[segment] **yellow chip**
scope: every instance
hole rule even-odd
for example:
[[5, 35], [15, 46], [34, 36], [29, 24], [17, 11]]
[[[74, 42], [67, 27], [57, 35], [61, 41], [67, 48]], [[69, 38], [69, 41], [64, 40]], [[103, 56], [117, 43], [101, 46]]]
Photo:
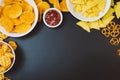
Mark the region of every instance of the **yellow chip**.
[[32, 24], [21, 23], [23, 24], [17, 25], [16, 25], [13, 31], [14, 32], [20, 33], [24, 33], [28, 31], [30, 29], [31, 25]]
[[6, 4], [11, 4], [14, 0], [4, 0], [2, 1]]
[[19, 18], [14, 18], [16, 19], [12, 19], [12, 22], [15, 24], [13, 25], [18, 25], [22, 23]]
[[[6, 68], [4, 67], [0, 67], [0, 72], [2, 72], [6, 70]], [[3, 79], [5, 78], [1, 79], [1, 80], [5, 80]]]
[[24, 11], [33, 11], [33, 7], [27, 2], [23, 0], [21, 3], [23, 10]]
[[0, 25], [5, 28], [5, 29], [7, 32], [11, 32], [14, 27], [13, 23], [8, 17], [2, 16], [0, 19]]
[[14, 55], [12, 53], [6, 52], [5, 56], [6, 56], [12, 59], [13, 57], [14, 59]]
[[22, 13], [22, 7], [18, 4], [12, 4], [14, 5], [9, 5], [5, 6], [5, 8], [3, 10], [3, 14], [11, 18], [18, 18]]
[[6, 44], [2, 44], [2, 50], [5, 52], [7, 52], [8, 48], [9, 48]]
[[49, 0], [49, 1], [52, 5], [54, 2], [54, 0]]
[[68, 9], [66, 4], [66, 0], [62, 0], [62, 2], [60, 4], [60, 8], [62, 12], [68, 12]]
[[[4, 76], [5, 78], [4, 74], [0, 74], [0, 80], [4, 80]], [[1, 67], [0, 66], [0, 68], [1, 68]]]
[[8, 44], [10, 44], [15, 51], [17, 47], [17, 45], [15, 41], [9, 41]]
[[7, 69], [11, 64], [11, 59], [8, 57], [7, 56], [3, 56], [1, 60], [2, 62], [2, 66], [6, 68]]
[[43, 12], [48, 9], [50, 8], [50, 6], [47, 2], [43, 1], [41, 2], [40, 2], [37, 4], [38, 10], [42, 9], [43, 11]]
[[33, 23], [35, 18], [34, 12], [29, 11], [25, 11], [20, 17], [21, 22], [29, 24]]
[[39, 2], [42, 2], [42, 0], [34, 0], [37, 5]]
[[53, 8], [56, 8], [60, 10], [60, 7], [59, 0], [54, 0], [53, 6], [55, 7]]

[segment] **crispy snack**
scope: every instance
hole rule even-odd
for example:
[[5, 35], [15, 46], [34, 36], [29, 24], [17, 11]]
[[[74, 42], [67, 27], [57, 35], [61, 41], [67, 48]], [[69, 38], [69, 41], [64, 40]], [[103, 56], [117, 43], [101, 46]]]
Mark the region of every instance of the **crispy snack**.
[[23, 13], [20, 17], [20, 21], [23, 23], [32, 24], [35, 18], [34, 13], [30, 11], [27, 11], [23, 12]]
[[102, 29], [101, 33], [102, 31], [102, 33], [105, 37], [109, 37], [110, 36], [110, 32], [107, 28], [103, 28], [105, 29]]
[[24, 0], [21, 2], [22, 4], [21, 3], [23, 11], [29, 11], [33, 12], [33, 7], [28, 3]]
[[3, 80], [5, 76], [3, 75], [5, 74], [0, 74], [0, 80]]
[[15, 41], [9, 41], [8, 44], [10, 44], [15, 51], [17, 49], [17, 45]]
[[11, 4], [14, 0], [4, 0], [2, 1], [6, 4]]
[[62, 0], [60, 3], [60, 10], [63, 12], [69, 12], [69, 11], [66, 4], [66, 0]]
[[24, 33], [30, 29], [31, 25], [32, 24], [21, 23], [23, 24], [17, 25], [16, 25], [13, 31], [13, 32]]
[[34, 0], [37, 5], [39, 2], [42, 2], [42, 0]]
[[14, 25], [12, 21], [7, 17], [6, 16], [2, 16], [0, 19], [0, 26], [1, 24], [3, 28], [4, 27], [7, 32], [11, 32], [14, 27]]
[[119, 44], [119, 42], [118, 38], [113, 38], [110, 40], [110, 44], [116, 46], [120, 45]]
[[52, 5], [54, 2], [54, 0], [49, 0], [49, 1]]
[[42, 8], [42, 12], [43, 12], [51, 7], [50, 6], [46, 1], [41, 1], [43, 2], [39, 2], [37, 5], [39, 12]]
[[[5, 70], [9, 68], [12, 63], [12, 61], [14, 57], [14, 56], [10, 48], [5, 44], [1, 44], [0, 47], [0, 72], [4, 72]], [[9, 52], [9, 50], [10, 50], [10, 51]]]
[[0, 33], [0, 41], [2, 41], [6, 39], [7, 38], [9, 37], [1, 32]]
[[22, 7], [18, 4], [14, 4], [12, 5], [8, 5], [4, 7], [3, 12], [4, 15], [9, 17], [12, 18], [18, 18], [22, 13]]
[[56, 8], [60, 10], [60, 7], [59, 0], [54, 0], [53, 4], [54, 8]]

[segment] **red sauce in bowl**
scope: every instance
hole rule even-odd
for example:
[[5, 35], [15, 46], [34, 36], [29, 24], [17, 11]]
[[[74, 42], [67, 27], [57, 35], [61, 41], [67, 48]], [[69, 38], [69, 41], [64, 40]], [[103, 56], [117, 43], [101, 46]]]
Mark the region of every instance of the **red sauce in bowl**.
[[61, 18], [59, 13], [55, 10], [51, 10], [47, 12], [45, 16], [45, 20], [48, 25], [53, 26], [57, 26], [55, 25], [59, 24]]

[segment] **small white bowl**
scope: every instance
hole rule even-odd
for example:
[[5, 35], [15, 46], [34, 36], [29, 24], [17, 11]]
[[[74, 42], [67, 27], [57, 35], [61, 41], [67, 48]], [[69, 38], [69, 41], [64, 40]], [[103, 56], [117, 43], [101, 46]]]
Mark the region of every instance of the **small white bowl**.
[[72, 15], [79, 20], [93, 22], [91, 21], [95, 21], [101, 18], [107, 13], [109, 9], [111, 4], [111, 0], [106, 0], [106, 6], [104, 10], [104, 12], [100, 13], [101, 14], [97, 17], [93, 18], [89, 18], [85, 17], [79, 12], [74, 11], [74, 4], [71, 3], [70, 0], [66, 0], [66, 3], [69, 10]]
[[0, 72], [0, 74], [3, 74], [9, 71], [13, 66], [15, 62], [16, 56], [15, 58], [15, 53], [13, 49], [8, 43], [1, 41], [0, 42], [0, 46], [1, 44], [5, 44], [11, 49], [13, 56], [14, 54], [14, 58], [13, 58], [11, 66], [9, 68], [2, 72]]
[[[26, 0], [33, 8], [35, 15], [35, 19], [32, 25], [31, 24], [31, 28], [26, 32], [21, 34], [19, 33], [14, 33], [10, 32], [12, 33], [6, 32], [6, 31], [1, 25], [0, 27], [0, 31], [5, 34], [11, 37], [21, 37], [26, 35], [32, 31], [36, 25], [38, 20], [38, 10], [36, 5], [34, 1], [35, 0]], [[3, 1], [4, 0], [0, 0], [0, 5], [2, 5]]]
[[[55, 28], [59, 26], [62, 22], [63, 20], [63, 16], [61, 12], [61, 11], [56, 8], [50, 8], [46, 10], [43, 15], [43, 20], [46, 26], [50, 27], [51, 28]], [[46, 22], [45, 17], [48, 12], [50, 11], [53, 10], [57, 11], [60, 15], [60, 20], [58, 24], [53, 26], [50, 25]]]

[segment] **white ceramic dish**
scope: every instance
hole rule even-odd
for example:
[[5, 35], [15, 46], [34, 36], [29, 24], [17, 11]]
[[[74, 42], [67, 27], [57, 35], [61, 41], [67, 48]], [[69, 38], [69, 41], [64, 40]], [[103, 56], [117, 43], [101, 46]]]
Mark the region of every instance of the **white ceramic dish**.
[[[60, 10], [59, 10], [55, 8], [50, 8], [46, 10], [43, 15], [43, 20], [45, 24], [45, 25], [51, 28], [55, 28], [59, 26], [62, 22], [63, 20], [63, 16]], [[50, 26], [50, 25], [46, 23], [45, 18], [47, 12], [51, 10], [54, 10], [58, 12], [59, 13], [61, 18], [58, 24], [54, 26]]]
[[15, 53], [13, 49], [8, 43], [1, 41], [0, 42], [0, 46], [2, 44], [6, 44], [11, 50], [14, 56], [14, 58], [13, 58], [11, 66], [6, 70], [4, 72], [0, 72], [0, 74], [3, 74], [9, 71], [13, 66], [15, 62], [16, 56], [15, 58]]
[[[11, 37], [21, 37], [26, 35], [32, 31], [36, 25], [38, 20], [38, 10], [36, 5], [34, 1], [35, 0], [26, 0], [33, 8], [35, 15], [35, 19], [32, 25], [31, 24], [31, 28], [26, 32], [21, 34], [19, 33], [10, 33], [6, 32], [6, 31], [1, 25], [0, 27], [0, 31], [5, 34]], [[3, 0], [0, 0], [0, 6], [3, 2]]]
[[83, 16], [82, 15], [80, 12], [76, 12], [72, 9], [74, 9], [74, 4], [71, 3], [70, 0], [66, 0], [67, 6], [70, 12], [73, 16], [79, 20], [86, 21], [90, 21], [88, 22], [95, 21], [101, 18], [106, 14], [109, 9], [111, 4], [111, 0], [107, 0], [105, 10], [104, 8], [104, 12], [101, 13], [98, 17], [92, 18], [87, 18]]

